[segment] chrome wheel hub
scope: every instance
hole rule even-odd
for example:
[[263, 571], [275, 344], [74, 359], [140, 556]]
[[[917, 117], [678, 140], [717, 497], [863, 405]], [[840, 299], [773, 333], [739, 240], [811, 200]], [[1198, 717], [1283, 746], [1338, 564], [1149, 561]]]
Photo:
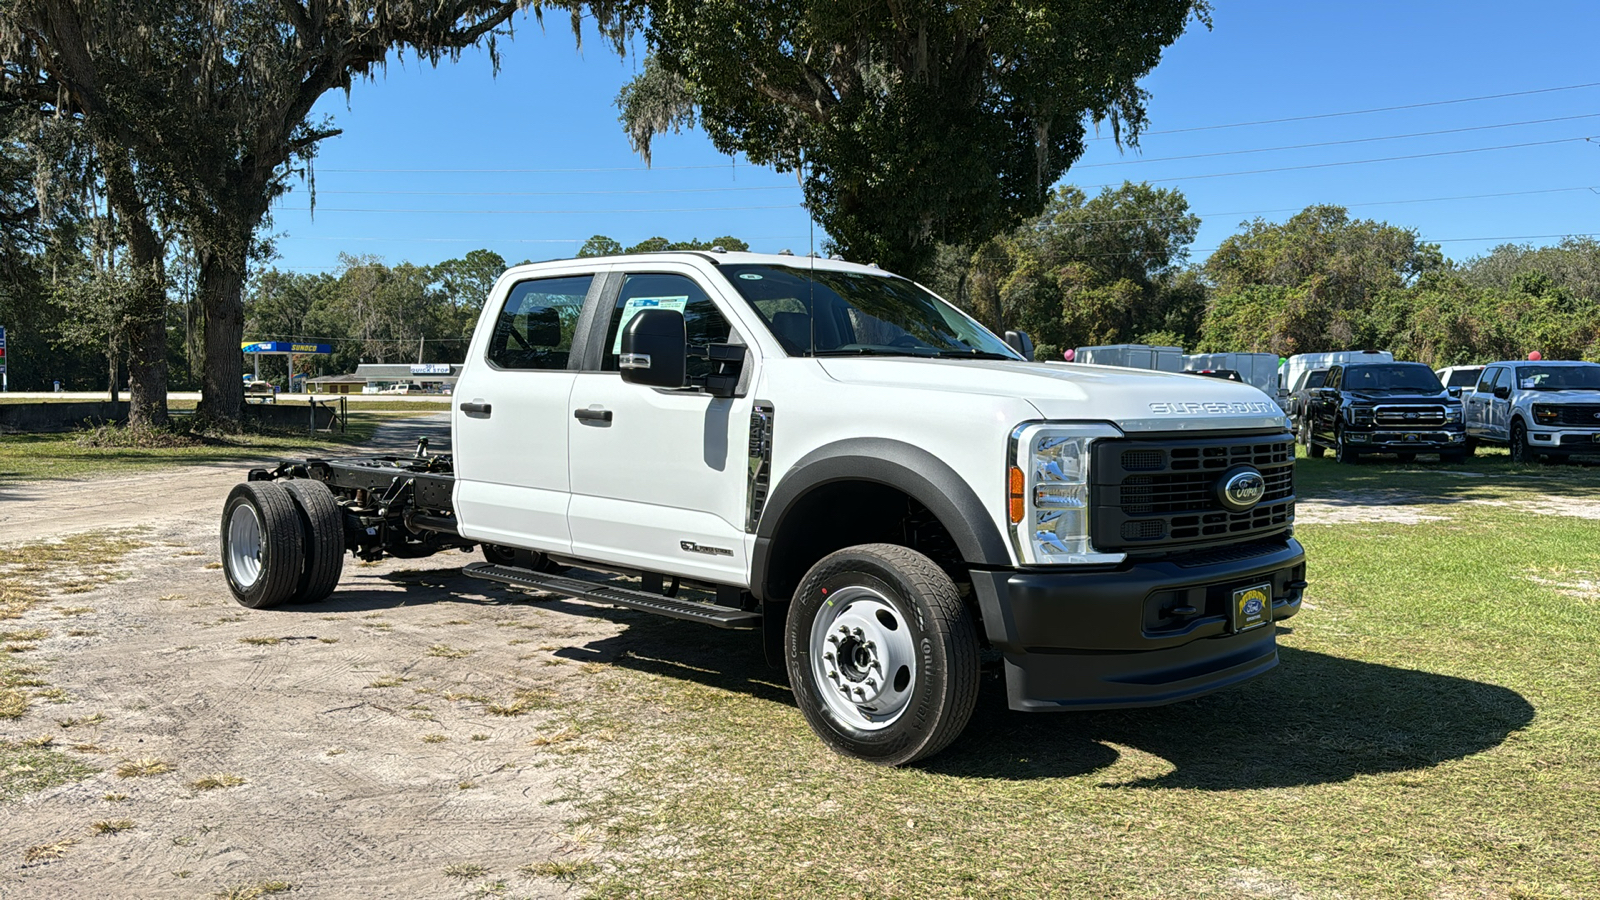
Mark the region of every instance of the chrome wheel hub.
[[892, 724], [908, 707], [917, 678], [915, 645], [908, 623], [897, 607], [882, 594], [864, 586], [848, 586], [833, 593], [813, 621], [809, 642], [814, 680], [827, 707], [846, 724], [864, 730], [877, 730]]
[[228, 544], [225, 562], [234, 581], [241, 589], [248, 589], [259, 579], [261, 571], [262, 542], [263, 532], [260, 521], [254, 508], [247, 503], [241, 503], [230, 515], [228, 523]]

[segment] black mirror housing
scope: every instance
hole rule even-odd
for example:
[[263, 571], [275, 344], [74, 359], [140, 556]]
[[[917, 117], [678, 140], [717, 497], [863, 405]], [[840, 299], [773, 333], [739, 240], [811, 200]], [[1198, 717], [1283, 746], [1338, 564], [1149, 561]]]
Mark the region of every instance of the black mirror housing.
[[1028, 333], [1024, 331], [1007, 330], [1004, 335], [1004, 342], [1030, 362], [1034, 359], [1034, 345]]
[[685, 321], [681, 312], [665, 309], [645, 309], [632, 316], [623, 329], [618, 365], [624, 382], [664, 388], [683, 388], [686, 384], [687, 339]]
[[1450, 396], [1459, 398], [1463, 392], [1463, 388], [1459, 386], [1448, 387], [1447, 391]]

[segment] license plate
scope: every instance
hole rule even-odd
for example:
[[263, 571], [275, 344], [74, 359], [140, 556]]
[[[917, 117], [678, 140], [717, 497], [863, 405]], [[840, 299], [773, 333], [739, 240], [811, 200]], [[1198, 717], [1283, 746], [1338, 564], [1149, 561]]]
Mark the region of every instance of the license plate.
[[1407, 442], [1414, 442], [1418, 440], [1418, 435], [1415, 433], [1408, 433], [1404, 435], [1404, 440]]
[[1232, 591], [1231, 622], [1233, 632], [1242, 632], [1267, 624], [1271, 621], [1271, 604], [1272, 584], [1266, 583]]

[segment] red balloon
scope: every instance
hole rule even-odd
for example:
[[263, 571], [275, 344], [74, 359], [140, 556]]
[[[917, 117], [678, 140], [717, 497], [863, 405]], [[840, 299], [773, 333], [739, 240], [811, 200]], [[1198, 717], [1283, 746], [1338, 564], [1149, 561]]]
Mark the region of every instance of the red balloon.
[[1071, 363], [1075, 358], [1075, 349], [1069, 348], [1063, 351], [1064, 360]]
[[1543, 358], [1539, 351], [1533, 351], [1528, 354], [1528, 359], [1531, 361], [1539, 361]]

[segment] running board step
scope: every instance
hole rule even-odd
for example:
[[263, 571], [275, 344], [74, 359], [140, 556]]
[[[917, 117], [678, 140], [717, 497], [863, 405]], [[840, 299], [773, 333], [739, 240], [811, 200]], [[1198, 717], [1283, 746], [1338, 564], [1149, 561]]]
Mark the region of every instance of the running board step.
[[556, 575], [535, 572], [527, 569], [488, 563], [471, 563], [462, 568], [464, 575], [520, 587], [546, 591], [589, 602], [619, 606], [660, 615], [693, 621], [727, 629], [753, 629], [760, 626], [761, 617], [758, 612], [683, 600], [645, 592]]

